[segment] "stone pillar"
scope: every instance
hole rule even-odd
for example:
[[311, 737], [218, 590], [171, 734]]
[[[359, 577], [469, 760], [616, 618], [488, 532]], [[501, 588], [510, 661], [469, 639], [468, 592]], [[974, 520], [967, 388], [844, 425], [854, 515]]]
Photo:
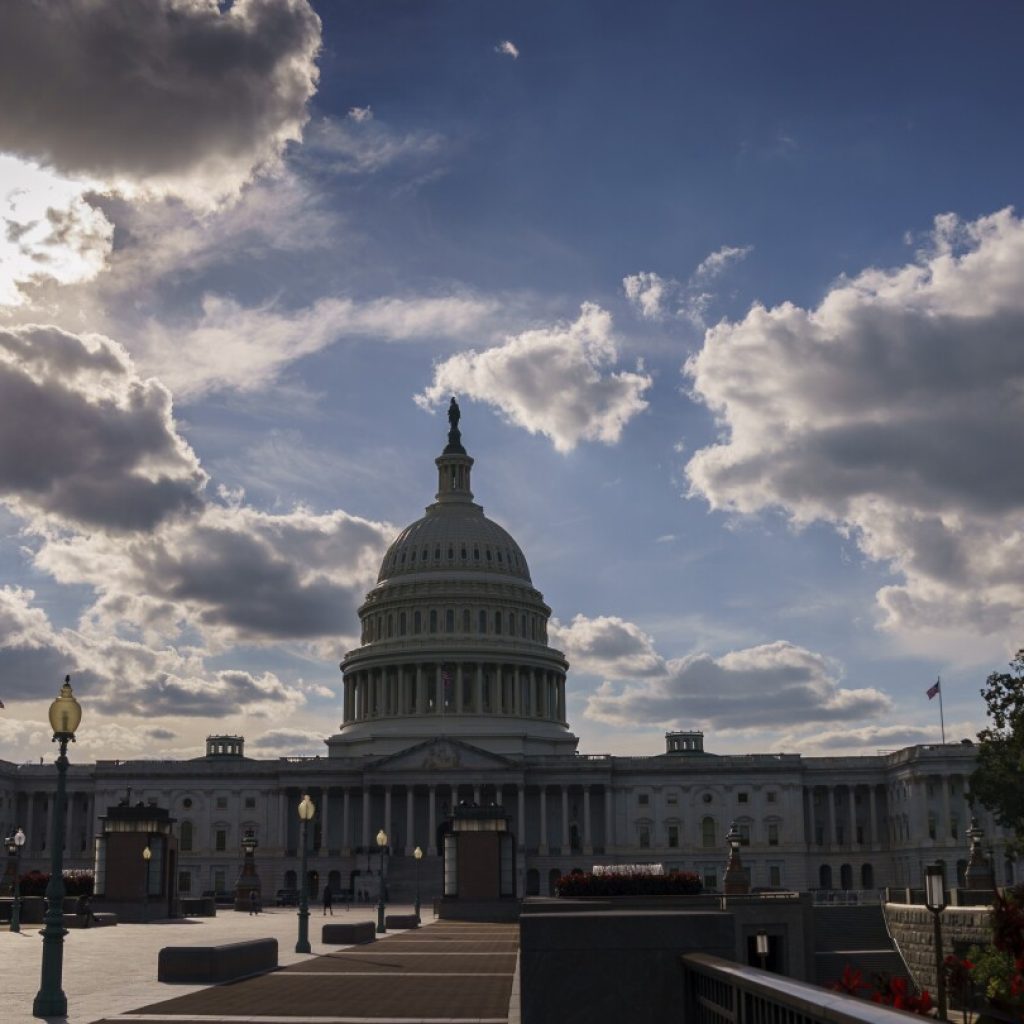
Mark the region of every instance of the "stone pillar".
[[611, 847], [615, 845], [615, 826], [613, 792], [612, 786], [606, 783], [605, 790], [605, 835], [604, 839], [605, 855], [610, 852]]
[[461, 714], [464, 712], [463, 681], [463, 665], [460, 661], [456, 666], [456, 696], [455, 703], [457, 712]]
[[320, 816], [321, 820], [321, 846], [320, 853], [324, 856], [328, 855], [329, 845], [329, 801], [328, 797], [329, 791], [327, 786], [323, 786], [321, 792]]
[[370, 846], [370, 786], [364, 785], [362, 789], [362, 832], [361, 845], [366, 851]]
[[521, 785], [517, 785], [517, 820], [516, 824], [518, 845], [521, 850], [525, 847], [526, 832], [525, 821], [525, 784]]
[[414, 841], [414, 785], [407, 785], [406, 796], [406, 832], [405, 855], [412, 856], [414, 848], [417, 844]]
[[583, 804], [584, 826], [583, 849], [584, 854], [592, 854], [593, 850], [591, 824], [591, 806], [590, 802], [591, 788], [589, 784], [583, 786]]
[[570, 836], [569, 808], [568, 799], [568, 788], [565, 784], [560, 787], [561, 793], [561, 806], [562, 828], [561, 848], [563, 855], [567, 854], [571, 849]]
[[509, 713], [515, 716], [519, 716], [519, 701], [520, 697], [519, 688], [519, 669], [517, 665], [511, 665], [510, 693], [510, 702]]
[[444, 709], [445, 699], [443, 679], [443, 668], [442, 663], [438, 662], [435, 666], [435, 701], [434, 714], [444, 714]]
[[848, 812], [849, 828], [850, 832], [848, 844], [852, 851], [857, 845], [856, 838], [856, 806], [855, 802], [856, 788], [852, 783], [848, 788], [848, 795], [849, 803]]
[[941, 831], [937, 831], [937, 835], [941, 838], [943, 845], [950, 845], [951, 841], [951, 820], [952, 816], [951, 811], [950, 780], [949, 776], [941, 776], [943, 803], [943, 819]]
[[829, 847], [833, 847], [837, 844], [836, 823], [835, 790], [833, 786], [826, 786], [828, 818], [828, 827], [827, 842]]
[[503, 807], [503, 783], [500, 782], [495, 784], [494, 790], [495, 792], [495, 802], [499, 807]]
[[343, 807], [342, 838], [341, 845], [342, 855], [350, 855], [351, 851], [350, 800], [350, 788], [346, 787], [343, 791]]
[[417, 663], [415, 667], [416, 714], [423, 716], [426, 712], [426, 697], [424, 677], [422, 664]]
[[876, 799], [875, 786], [873, 784], [869, 786], [869, 810], [870, 814], [869, 827], [869, 841], [873, 849], [877, 846], [877, 827], [876, 823], [877, 819]]
[[543, 784], [539, 787], [540, 803], [540, 837], [538, 851], [539, 855], [547, 855], [548, 851], [547, 836], [547, 815], [546, 788]]
[[393, 842], [393, 832], [391, 816], [392, 804], [392, 785], [387, 785], [384, 789], [385, 796], [384, 811], [384, 821], [383, 828], [389, 838], [389, 843]]
[[474, 710], [476, 714], [482, 714], [483, 710], [483, 663], [477, 662], [475, 667], [474, 690]]
[[436, 786], [430, 785], [428, 789], [428, 841], [427, 853], [434, 856], [437, 852], [435, 843], [436, 833]]
[[[278, 835], [280, 840], [280, 846], [282, 850], [287, 849], [288, 843], [288, 793], [287, 789], [282, 789], [279, 793]], [[193, 842], [195, 846], [199, 837], [194, 837]]]

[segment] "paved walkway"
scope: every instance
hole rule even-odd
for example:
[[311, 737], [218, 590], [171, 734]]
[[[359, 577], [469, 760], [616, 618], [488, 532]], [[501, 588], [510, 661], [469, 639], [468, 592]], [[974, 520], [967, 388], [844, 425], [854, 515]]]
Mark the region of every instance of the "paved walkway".
[[509, 1024], [518, 950], [518, 926], [505, 924], [481, 924], [444, 921], [381, 937], [371, 945], [335, 950], [259, 977], [204, 989], [104, 1018], [105, 1024], [304, 1024]]

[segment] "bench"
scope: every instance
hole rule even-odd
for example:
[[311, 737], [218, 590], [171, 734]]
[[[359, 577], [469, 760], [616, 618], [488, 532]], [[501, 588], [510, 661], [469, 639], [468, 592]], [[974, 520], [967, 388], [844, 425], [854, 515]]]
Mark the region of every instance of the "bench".
[[360, 922], [323, 924], [321, 942], [326, 945], [349, 945], [370, 943], [375, 941], [375, 926], [373, 921], [364, 921]]
[[209, 984], [230, 981], [274, 970], [278, 967], [278, 941], [272, 938], [264, 938], [220, 945], [163, 947], [158, 953], [158, 981], [168, 983]]
[[412, 929], [418, 927], [420, 923], [419, 918], [414, 914], [405, 914], [401, 915], [385, 915], [385, 927], [390, 930]]
[[[108, 912], [94, 912], [89, 927], [97, 927], [114, 926], [118, 924], [118, 918], [116, 913]], [[85, 928], [86, 916], [75, 913], [64, 913], [63, 918], [63, 927], [71, 929]]]

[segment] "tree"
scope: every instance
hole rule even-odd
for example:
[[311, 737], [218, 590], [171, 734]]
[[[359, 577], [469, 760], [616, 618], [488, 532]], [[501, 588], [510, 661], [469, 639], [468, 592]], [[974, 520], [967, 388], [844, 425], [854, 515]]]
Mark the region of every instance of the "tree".
[[990, 725], [978, 734], [979, 741], [977, 766], [970, 779], [970, 790], [973, 800], [977, 800], [993, 813], [998, 823], [1014, 832], [1012, 845], [1018, 853], [1024, 851], [1024, 649], [1021, 649], [1010, 664], [1012, 673], [991, 673], [980, 693], [986, 702]]

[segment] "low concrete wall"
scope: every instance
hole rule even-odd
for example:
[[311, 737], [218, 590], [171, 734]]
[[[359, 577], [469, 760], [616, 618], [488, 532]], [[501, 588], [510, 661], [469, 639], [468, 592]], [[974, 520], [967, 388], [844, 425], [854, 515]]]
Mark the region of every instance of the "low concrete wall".
[[[934, 990], [936, 977], [936, 960], [934, 940], [934, 916], [923, 906], [887, 903], [882, 906], [888, 927], [917, 986]], [[962, 956], [971, 945], [989, 945], [992, 939], [991, 907], [975, 906], [971, 907], [948, 907], [942, 914], [943, 951], [945, 955], [954, 952]]]
[[361, 922], [337, 923], [328, 923], [323, 925], [321, 940], [323, 944], [349, 945], [370, 943], [376, 941], [375, 926], [374, 921], [363, 921]]
[[485, 922], [514, 922], [520, 917], [520, 901], [512, 899], [485, 901], [472, 901], [457, 899], [441, 899], [434, 903], [435, 915], [440, 919]]
[[215, 899], [211, 897], [181, 897], [180, 902], [182, 914], [187, 917], [215, 917], [217, 912]]
[[400, 915], [385, 915], [385, 927], [389, 930], [394, 930], [413, 929], [419, 927], [420, 921], [418, 917], [414, 914], [404, 914]]
[[158, 981], [170, 983], [211, 984], [233, 980], [276, 969], [278, 965], [278, 942], [273, 937], [212, 946], [194, 946], [164, 947], [158, 953]]
[[520, 919], [520, 993], [523, 1024], [620, 1024], [624, 1021], [652, 1021], [677, 1019], [684, 1003], [685, 989], [679, 954], [687, 952], [705, 952], [731, 959], [737, 944], [734, 916], [723, 911], [625, 910], [590, 910], [525, 914]]

